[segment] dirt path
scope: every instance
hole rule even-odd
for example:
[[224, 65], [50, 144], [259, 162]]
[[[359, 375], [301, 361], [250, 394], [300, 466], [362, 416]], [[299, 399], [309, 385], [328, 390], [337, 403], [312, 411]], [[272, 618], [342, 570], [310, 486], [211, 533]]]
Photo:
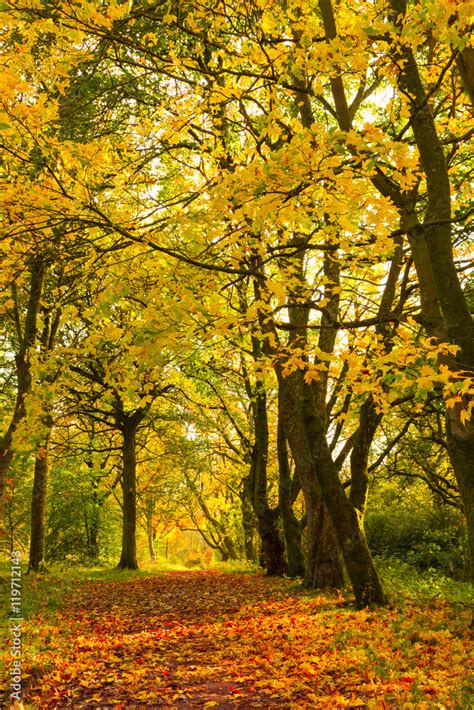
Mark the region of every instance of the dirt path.
[[411, 608], [373, 612], [358, 611], [346, 606], [340, 597], [309, 596], [291, 590], [291, 583], [284, 580], [269, 581], [258, 575], [223, 574], [215, 572], [182, 572], [118, 582], [80, 582], [68, 596], [64, 607], [55, 619], [55, 626], [38, 618], [28, 626], [25, 642], [42, 648], [31, 662], [30, 690], [24, 704], [36, 708], [249, 708], [398, 708], [412, 702], [417, 707], [463, 707], [461, 694], [465, 692], [467, 671], [473, 659], [469, 657], [469, 635], [461, 621], [449, 616], [447, 607], [431, 610]]

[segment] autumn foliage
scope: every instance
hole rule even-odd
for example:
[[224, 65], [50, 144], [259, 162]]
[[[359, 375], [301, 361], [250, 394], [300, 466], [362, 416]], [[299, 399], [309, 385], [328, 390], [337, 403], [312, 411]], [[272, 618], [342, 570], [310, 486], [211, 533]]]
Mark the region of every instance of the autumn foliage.
[[[430, 702], [454, 706], [464, 687], [466, 618], [461, 624], [443, 602], [426, 609], [405, 603], [393, 608], [382, 578], [387, 556], [467, 585], [474, 575], [474, 323], [472, 154], [474, 81], [472, 0], [13, 0], [0, 3], [0, 259], [0, 552], [26, 559], [32, 577], [54, 564], [106, 565], [135, 571], [143, 564], [204, 568], [229, 560], [270, 577], [194, 572], [107, 583], [82, 582], [69, 592], [54, 624], [34, 610], [25, 630], [28, 659], [26, 698], [38, 706], [231, 703], [244, 707], [393, 706]], [[354, 609], [343, 602], [346, 585], [351, 587]]]
[[343, 595], [308, 594], [287, 580], [269, 580], [260, 575], [213, 572], [177, 572], [126, 581], [82, 581], [71, 588], [55, 615], [32, 615], [24, 629], [28, 649], [25, 682], [27, 689], [24, 702], [36, 708], [137, 707], [345, 708], [349, 707], [384, 708], [462, 707], [469, 695], [469, 671], [473, 660], [470, 633], [466, 630], [467, 610], [459, 611], [440, 601], [427, 607], [407, 600], [393, 608], [376, 611], [356, 611]]

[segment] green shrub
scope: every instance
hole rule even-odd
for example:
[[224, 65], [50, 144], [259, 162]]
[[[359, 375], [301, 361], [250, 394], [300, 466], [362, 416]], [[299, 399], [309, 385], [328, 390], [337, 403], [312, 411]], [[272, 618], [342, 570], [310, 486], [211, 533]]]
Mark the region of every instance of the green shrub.
[[455, 510], [422, 508], [411, 508], [392, 503], [383, 507], [379, 505], [375, 510], [369, 510], [366, 519], [366, 527], [368, 542], [372, 553], [378, 557], [399, 559], [421, 571], [430, 569], [439, 570], [448, 575], [458, 578], [464, 578], [467, 567], [467, 542], [462, 517]]
[[391, 600], [399, 604], [405, 599], [410, 599], [422, 602], [437, 599], [441, 601], [448, 601], [455, 604], [459, 604], [459, 608], [468, 608], [474, 611], [474, 585], [467, 581], [457, 581], [444, 575], [441, 571], [432, 569], [424, 571], [417, 570], [410, 565], [394, 558], [389, 559], [380, 559], [376, 561], [378, 571], [382, 579], [385, 590]]

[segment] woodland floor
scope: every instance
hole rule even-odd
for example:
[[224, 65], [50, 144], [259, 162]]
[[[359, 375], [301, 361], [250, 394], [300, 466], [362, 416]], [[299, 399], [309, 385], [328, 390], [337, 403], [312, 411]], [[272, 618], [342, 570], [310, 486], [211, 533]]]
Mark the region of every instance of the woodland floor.
[[356, 611], [342, 596], [308, 594], [287, 580], [268, 580], [260, 575], [189, 571], [116, 581], [79, 581], [71, 586], [54, 615], [33, 614], [23, 625], [25, 708], [267, 708], [471, 708], [474, 689], [469, 684], [469, 668], [473, 669], [472, 636], [469, 631], [470, 613], [442, 602], [425, 607], [402, 599], [395, 606], [375, 611]]

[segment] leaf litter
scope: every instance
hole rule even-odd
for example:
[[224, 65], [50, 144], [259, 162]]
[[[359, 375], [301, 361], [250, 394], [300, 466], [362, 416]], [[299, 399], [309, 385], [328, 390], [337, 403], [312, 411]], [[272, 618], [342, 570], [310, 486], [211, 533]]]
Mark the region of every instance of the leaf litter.
[[233, 574], [214, 571], [188, 571], [120, 581], [78, 581], [67, 594], [61, 609], [53, 617], [34, 615], [24, 626], [25, 705], [37, 708], [212, 708], [291, 708], [296, 710], [306, 708], [467, 708], [473, 691], [470, 671], [474, 663], [468, 617], [443, 601], [429, 607], [405, 601], [392, 608], [357, 611], [340, 594], [308, 593], [286, 579], [268, 579], [261, 575]]

